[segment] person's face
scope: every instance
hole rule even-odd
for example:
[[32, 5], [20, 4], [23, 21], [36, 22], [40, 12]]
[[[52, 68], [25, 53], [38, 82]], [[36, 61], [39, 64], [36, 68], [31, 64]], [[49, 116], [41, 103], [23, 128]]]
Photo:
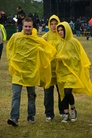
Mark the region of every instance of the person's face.
[[26, 20], [23, 24], [23, 28], [24, 32], [25, 35], [29, 35], [32, 34], [33, 24], [32, 22], [26, 22]]
[[18, 7], [17, 6], [16, 10], [18, 13], [20, 11]]
[[58, 30], [58, 34], [60, 35], [60, 37], [64, 38], [64, 31], [62, 27], [60, 27], [62, 26], [58, 27], [57, 32]]
[[56, 32], [56, 27], [58, 23], [56, 20], [52, 20], [50, 23], [50, 27], [51, 31]]

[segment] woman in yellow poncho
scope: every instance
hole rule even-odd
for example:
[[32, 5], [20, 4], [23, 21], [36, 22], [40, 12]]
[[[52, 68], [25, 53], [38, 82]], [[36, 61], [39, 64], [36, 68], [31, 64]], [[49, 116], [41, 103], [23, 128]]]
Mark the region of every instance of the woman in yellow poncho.
[[10, 117], [11, 115], [10, 119], [8, 119], [7, 123], [13, 126], [18, 126], [19, 113], [20, 105], [21, 94], [22, 86], [26, 86], [28, 95], [28, 114], [27, 119], [29, 122], [30, 123], [35, 123], [34, 117], [35, 115], [35, 96], [36, 98], [35, 90], [35, 86], [41, 86], [45, 88], [49, 87], [49, 86], [51, 79], [51, 68], [50, 63], [53, 58], [53, 56], [56, 52], [55, 48], [49, 44], [42, 38], [40, 38], [36, 35], [34, 35], [33, 28], [33, 22], [30, 17], [28, 17], [24, 19], [23, 24], [23, 30], [24, 31], [13, 34], [9, 41], [8, 42], [6, 48], [6, 53], [9, 63], [9, 71], [12, 77], [12, 89], [13, 93], [12, 102], [12, 107]]
[[61, 40], [58, 41], [56, 47], [57, 51], [56, 58], [56, 68], [57, 82], [60, 94], [63, 99], [62, 101], [62, 105], [64, 109], [64, 114], [65, 112], [64, 119], [61, 121], [64, 122], [70, 121], [69, 112], [69, 103], [71, 106], [72, 112], [71, 117], [71, 121], [76, 121], [77, 119], [77, 111], [76, 111], [74, 103], [75, 103], [73, 94], [72, 93], [72, 92], [79, 93], [87, 94], [88, 96], [92, 96], [92, 86], [89, 74], [89, 68], [91, 64], [82, 46], [78, 40], [73, 37], [73, 34], [71, 29], [68, 23], [66, 22], [62, 22], [57, 25], [57, 31], [61, 39]]
[[3, 48], [3, 42], [6, 41], [6, 32], [5, 28], [3, 24], [0, 24], [0, 59], [1, 59]]

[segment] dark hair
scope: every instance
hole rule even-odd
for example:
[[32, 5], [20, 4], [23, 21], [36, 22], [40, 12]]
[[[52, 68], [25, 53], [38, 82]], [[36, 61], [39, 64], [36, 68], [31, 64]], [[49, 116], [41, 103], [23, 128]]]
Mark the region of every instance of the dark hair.
[[64, 26], [60, 24], [59, 26], [58, 24], [57, 31], [59, 27], [63, 27], [62, 28], [64, 32], [64, 39], [65, 37], [65, 27]]
[[18, 9], [23, 9], [19, 6], [17, 6]]
[[53, 21], [53, 20], [59, 22], [54, 18], [53, 17], [50, 21], [50, 22]]

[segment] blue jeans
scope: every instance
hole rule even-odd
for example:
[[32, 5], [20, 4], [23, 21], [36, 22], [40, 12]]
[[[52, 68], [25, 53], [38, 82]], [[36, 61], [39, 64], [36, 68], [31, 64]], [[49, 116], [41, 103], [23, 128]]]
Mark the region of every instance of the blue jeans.
[[76, 36], [80, 36], [80, 30], [76, 30]]
[[1, 59], [3, 48], [3, 43], [1, 43], [0, 46], [0, 59]]
[[[21, 96], [22, 86], [17, 84], [12, 84], [12, 93], [13, 91], [12, 100], [12, 105], [11, 114], [10, 112], [11, 119], [15, 119], [17, 122], [20, 116], [20, 104]], [[34, 116], [36, 112], [35, 103], [36, 94], [35, 93], [35, 87], [26, 87], [27, 91], [28, 99], [28, 115], [27, 119], [29, 120], [32, 116]]]
[[18, 27], [18, 32], [21, 32], [22, 30], [22, 24], [19, 24]]

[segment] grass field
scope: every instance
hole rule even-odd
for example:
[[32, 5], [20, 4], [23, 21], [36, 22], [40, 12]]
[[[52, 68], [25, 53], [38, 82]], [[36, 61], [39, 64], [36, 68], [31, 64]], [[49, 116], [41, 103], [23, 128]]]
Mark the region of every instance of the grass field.
[[[7, 60], [5, 54], [5, 46], [4, 48], [2, 58], [0, 62], [0, 138], [83, 138], [91, 138], [92, 136], [92, 97], [89, 97], [85, 95], [81, 95], [75, 96], [76, 103], [76, 107], [78, 112], [78, 118], [77, 122], [71, 123], [61, 123], [60, 115], [59, 114], [57, 104], [57, 94], [56, 89], [54, 94], [55, 100], [55, 117], [52, 122], [47, 123], [45, 120], [44, 108], [43, 101], [43, 89], [38, 87], [36, 87], [37, 98], [36, 99], [36, 113], [35, 120], [36, 118], [36, 123], [32, 125], [28, 123], [26, 119], [27, 115], [27, 99], [26, 90], [27, 89], [23, 88], [21, 100], [21, 106], [20, 113], [19, 126], [16, 128], [12, 127], [7, 124], [7, 120], [9, 117], [11, 106], [11, 100], [12, 96], [11, 89], [11, 78], [9, 74], [8, 69]], [[90, 60], [92, 63], [92, 38], [91, 38], [87, 41], [85, 37], [78, 37], [79, 41], [82, 43], [84, 48], [87, 53]], [[90, 71], [91, 73], [91, 79], [92, 77], [92, 66]]]

